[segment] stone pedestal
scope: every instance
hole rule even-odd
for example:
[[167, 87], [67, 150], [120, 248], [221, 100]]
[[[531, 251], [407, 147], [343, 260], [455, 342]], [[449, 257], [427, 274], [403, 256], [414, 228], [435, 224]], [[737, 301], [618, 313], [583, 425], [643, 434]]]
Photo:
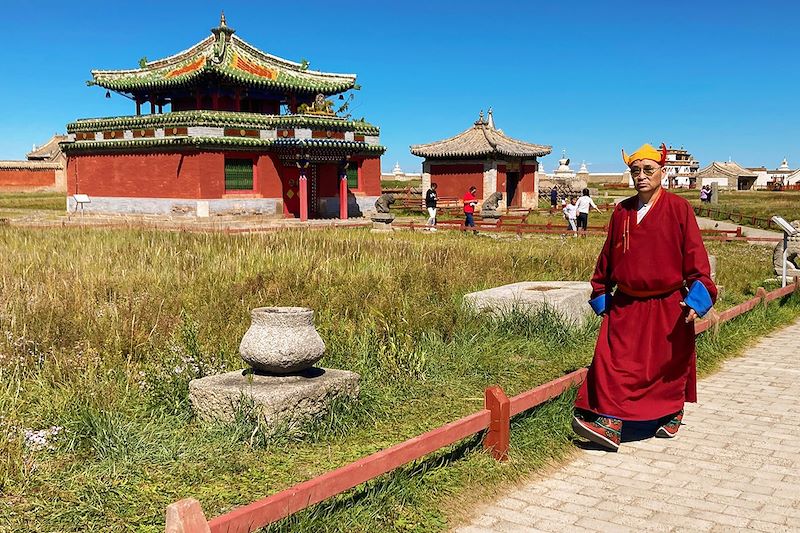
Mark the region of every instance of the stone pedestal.
[[240, 408], [254, 409], [254, 413], [270, 431], [283, 427], [292, 428], [297, 427], [327, 411], [335, 398], [357, 398], [359, 392], [358, 381], [360, 376], [352, 371], [311, 367], [323, 356], [325, 349], [324, 342], [315, 329], [312, 309], [297, 307], [262, 307], [251, 310], [252, 323], [240, 342], [240, 355], [251, 368], [192, 380], [189, 384], [189, 398], [195, 412], [200, 420], [232, 422]]
[[392, 227], [392, 223], [395, 218], [394, 214], [388, 213], [376, 213], [370, 217], [373, 223], [373, 228], [372, 226], [371, 232], [392, 232], [394, 228]]
[[546, 305], [552, 308], [567, 320], [577, 325], [582, 325], [593, 312], [587, 302], [590, 298], [592, 290], [589, 282], [563, 281], [553, 281], [551, 282], [523, 282], [506, 285], [465, 295], [465, 304], [477, 311], [489, 313], [493, 316], [500, 317], [513, 310], [531, 314], [538, 312]]
[[232, 422], [239, 406], [243, 401], [252, 406], [267, 427], [275, 429], [279, 427], [294, 428], [326, 411], [335, 398], [357, 398], [359, 391], [358, 381], [360, 377], [357, 373], [335, 369], [311, 368], [296, 374], [282, 375], [256, 373], [250, 369], [209, 376], [191, 381], [189, 385], [189, 397], [194, 410], [200, 420]]
[[486, 210], [481, 212], [481, 217], [484, 222], [492, 223], [496, 225], [503, 214], [498, 211]]

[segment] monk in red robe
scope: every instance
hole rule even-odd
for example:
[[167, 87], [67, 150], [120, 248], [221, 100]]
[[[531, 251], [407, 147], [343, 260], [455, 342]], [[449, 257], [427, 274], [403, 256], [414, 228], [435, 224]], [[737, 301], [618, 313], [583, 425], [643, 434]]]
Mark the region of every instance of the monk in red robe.
[[669, 438], [676, 435], [682, 419], [684, 402], [696, 402], [696, 362], [694, 320], [708, 312], [716, 298], [717, 290], [710, 277], [710, 264], [692, 208], [684, 199], [661, 188], [667, 149], [662, 144], [661, 151], [646, 144], [629, 156], [624, 155], [638, 194], [616, 205], [609, 225], [608, 234], [591, 281], [593, 291], [590, 303], [595, 312], [603, 317], [592, 363], [576, 399], [576, 415], [571, 425], [577, 434], [609, 450], [616, 451], [619, 446], [623, 421], [660, 421], [656, 436]]

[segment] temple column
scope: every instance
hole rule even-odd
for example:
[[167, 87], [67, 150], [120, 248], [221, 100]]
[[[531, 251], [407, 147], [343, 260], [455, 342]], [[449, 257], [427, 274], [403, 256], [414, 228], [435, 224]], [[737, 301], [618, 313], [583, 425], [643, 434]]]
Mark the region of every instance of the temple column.
[[155, 114], [155, 102], [152, 100], [150, 100], [150, 114]]
[[345, 221], [348, 217], [348, 195], [347, 172], [347, 160], [345, 160], [341, 166], [340, 164], [339, 177], [339, 218]]
[[308, 190], [307, 173], [309, 162], [306, 158], [298, 161], [297, 165], [299, 170], [299, 192], [300, 214], [300, 221], [308, 221]]
[[137, 116], [141, 115], [141, 99], [140, 101], [137, 97], [136, 102], [136, 114]]

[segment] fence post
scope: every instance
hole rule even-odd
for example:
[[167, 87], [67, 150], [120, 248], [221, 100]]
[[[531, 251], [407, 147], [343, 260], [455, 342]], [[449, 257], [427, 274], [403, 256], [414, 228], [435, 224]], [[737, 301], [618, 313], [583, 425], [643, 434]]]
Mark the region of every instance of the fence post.
[[756, 292], [756, 297], [757, 297], [761, 298], [762, 306], [765, 308], [769, 307], [768, 306], [768, 302], [766, 298], [767, 296], [767, 291], [762, 287], [758, 287], [757, 291]]
[[510, 430], [510, 401], [500, 386], [492, 386], [485, 389], [485, 408], [491, 412], [489, 429], [484, 440], [484, 449], [488, 450], [495, 459], [499, 461], [503, 461], [507, 460], [507, 453], [509, 448]]
[[742, 228], [741, 226], [737, 226], [736, 232], [736, 236], [739, 237], [743, 236], [742, 235]]
[[187, 498], [171, 504], [167, 506], [166, 513], [166, 524], [165, 533], [210, 533], [210, 528], [198, 500], [191, 498]]

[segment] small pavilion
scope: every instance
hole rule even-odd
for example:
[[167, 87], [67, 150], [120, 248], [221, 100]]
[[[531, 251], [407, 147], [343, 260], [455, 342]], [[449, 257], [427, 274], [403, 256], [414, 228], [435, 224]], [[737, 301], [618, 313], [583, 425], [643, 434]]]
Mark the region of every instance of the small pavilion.
[[141, 60], [138, 68], [123, 70], [94, 70], [89, 85], [105, 88], [107, 99], [113, 92], [129, 99], [136, 115], [80, 120], [67, 125], [68, 137], [61, 145], [67, 159], [68, 208], [74, 208], [74, 194], [85, 194], [92, 198], [85, 211], [156, 214], [272, 214], [298, 218], [347, 217], [371, 209], [380, 192], [380, 157], [385, 149], [379, 142], [379, 128], [362, 120], [354, 120], [345, 114], [354, 93], [345, 92], [359, 89], [355, 75], [310, 70], [307, 62], [296, 63], [264, 52], [236, 36], [223, 14], [219, 24], [206, 38], [182, 52], [156, 61]]
[[506, 207], [538, 207], [538, 158], [551, 153], [553, 147], [524, 142], [509, 137], [496, 128], [491, 108], [485, 119], [482, 110], [478, 120], [467, 130], [451, 138], [427, 144], [414, 145], [409, 148], [412, 154], [423, 158], [422, 190], [424, 195], [432, 182], [437, 183], [439, 197], [461, 197], [473, 185], [478, 189], [477, 198], [484, 199], [496, 192], [502, 192]]

